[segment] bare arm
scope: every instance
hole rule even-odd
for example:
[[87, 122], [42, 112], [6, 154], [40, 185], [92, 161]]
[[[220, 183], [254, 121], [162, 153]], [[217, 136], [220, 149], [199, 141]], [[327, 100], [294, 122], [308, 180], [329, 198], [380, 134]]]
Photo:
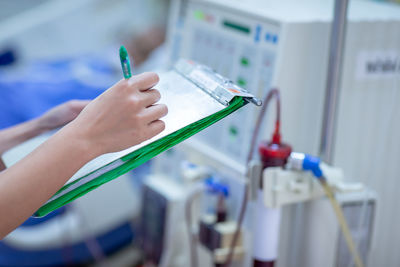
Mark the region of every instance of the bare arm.
[[[29, 121], [0, 131], [0, 156], [6, 151], [11, 148], [29, 139], [49, 130], [59, 127], [69, 122], [74, 119], [89, 102], [90, 101], [82, 101], [74, 100], [63, 104], [56, 107], [47, 112], [43, 116]], [[6, 168], [0, 158], [0, 172]]]
[[72, 127], [67, 127], [59, 132], [25, 158], [16, 164], [0, 173], [0, 238], [2, 238], [8, 233], [24, 221], [30, 216], [73, 175], [79, 168], [94, 156], [93, 151], [90, 151], [88, 144], [85, 144], [79, 137], [74, 135]]
[[31, 138], [44, 132], [45, 130], [40, 127], [39, 119], [35, 119], [30, 121], [17, 125], [7, 129], [0, 131], [0, 155], [9, 149]]
[[58, 190], [81, 167], [87, 162], [95, 157], [105, 153], [119, 151], [144, 141], [154, 136], [164, 130], [165, 126], [159, 119], [167, 114], [167, 109], [165, 105], [153, 105], [160, 99], [160, 94], [155, 89], [147, 90], [158, 82], [158, 75], [150, 73], [147, 73], [133, 77], [128, 81], [121, 81], [93, 101], [83, 110], [79, 116], [44, 143], [24, 159], [11, 167], [0, 173], [0, 239], [6, 235], [30, 216]]

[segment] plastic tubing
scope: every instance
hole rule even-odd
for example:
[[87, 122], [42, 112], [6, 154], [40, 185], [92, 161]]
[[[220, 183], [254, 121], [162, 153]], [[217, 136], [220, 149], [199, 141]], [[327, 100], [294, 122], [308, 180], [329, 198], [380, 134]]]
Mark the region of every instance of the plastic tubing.
[[346, 243], [351, 254], [357, 267], [364, 267], [364, 266], [359, 253], [352, 237], [346, 220], [343, 213], [342, 209], [336, 200], [331, 188], [327, 182], [325, 177], [321, 176], [318, 180], [323, 188], [325, 193], [330, 201], [335, 213], [341, 229], [343, 234], [345, 238]]
[[[266, 113], [267, 108], [271, 99], [274, 97], [276, 98], [277, 105], [275, 129], [273, 140], [277, 136], [279, 136], [280, 124], [280, 94], [278, 89], [271, 89], [265, 97], [264, 99], [262, 108], [257, 119], [254, 131], [252, 136], [250, 149], [247, 157], [246, 164], [246, 176], [247, 178], [249, 164], [253, 158], [253, 156], [260, 129]], [[225, 267], [231, 266], [232, 261], [235, 247], [239, 236], [240, 231], [244, 218], [247, 206], [248, 201], [249, 189], [249, 181], [246, 180], [245, 184], [243, 200], [242, 199], [241, 207], [238, 219], [238, 223], [230, 246], [229, 253], [227, 259], [225, 263]]]

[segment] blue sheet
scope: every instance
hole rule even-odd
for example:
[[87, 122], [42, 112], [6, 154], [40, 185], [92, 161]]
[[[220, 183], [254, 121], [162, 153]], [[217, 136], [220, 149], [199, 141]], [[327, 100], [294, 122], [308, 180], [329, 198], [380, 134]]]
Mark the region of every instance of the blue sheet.
[[83, 58], [62, 60], [51, 62], [34, 62], [26, 66], [20, 67], [3, 67], [0, 71], [0, 129], [8, 127], [39, 116], [49, 109], [59, 104], [72, 99], [93, 99], [118, 80], [121, 74], [117, 75], [116, 71], [106, 62], [103, 62], [93, 57], [88, 56]]

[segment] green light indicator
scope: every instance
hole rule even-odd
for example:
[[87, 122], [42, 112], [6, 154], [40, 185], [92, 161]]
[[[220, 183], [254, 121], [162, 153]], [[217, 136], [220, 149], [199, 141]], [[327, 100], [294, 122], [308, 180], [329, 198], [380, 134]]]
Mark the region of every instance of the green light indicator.
[[245, 80], [242, 78], [238, 78], [237, 82], [239, 86], [244, 87], [245, 87], [247, 83], [246, 80]]
[[230, 29], [247, 34], [250, 34], [251, 32], [251, 31], [250, 27], [243, 25], [230, 21], [224, 20], [222, 23], [224, 27], [230, 28]]
[[205, 14], [201, 11], [198, 10], [194, 11], [194, 17], [199, 20], [204, 20], [205, 18]]
[[246, 57], [242, 57], [240, 61], [243, 66], [248, 66], [249, 65], [249, 61]]
[[233, 136], [237, 136], [238, 132], [238, 129], [234, 126], [230, 126], [229, 129], [229, 133]]

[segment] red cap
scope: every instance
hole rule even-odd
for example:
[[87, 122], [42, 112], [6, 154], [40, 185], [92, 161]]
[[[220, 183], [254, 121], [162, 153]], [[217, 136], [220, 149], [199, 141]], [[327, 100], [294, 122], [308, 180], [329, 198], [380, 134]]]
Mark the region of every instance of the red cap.
[[289, 157], [292, 150], [292, 149], [289, 145], [282, 143], [279, 144], [274, 142], [270, 142], [268, 143], [264, 141], [260, 143], [259, 148], [259, 152], [265, 169], [267, 167], [272, 167], [281, 166], [285, 165], [288, 157]]

